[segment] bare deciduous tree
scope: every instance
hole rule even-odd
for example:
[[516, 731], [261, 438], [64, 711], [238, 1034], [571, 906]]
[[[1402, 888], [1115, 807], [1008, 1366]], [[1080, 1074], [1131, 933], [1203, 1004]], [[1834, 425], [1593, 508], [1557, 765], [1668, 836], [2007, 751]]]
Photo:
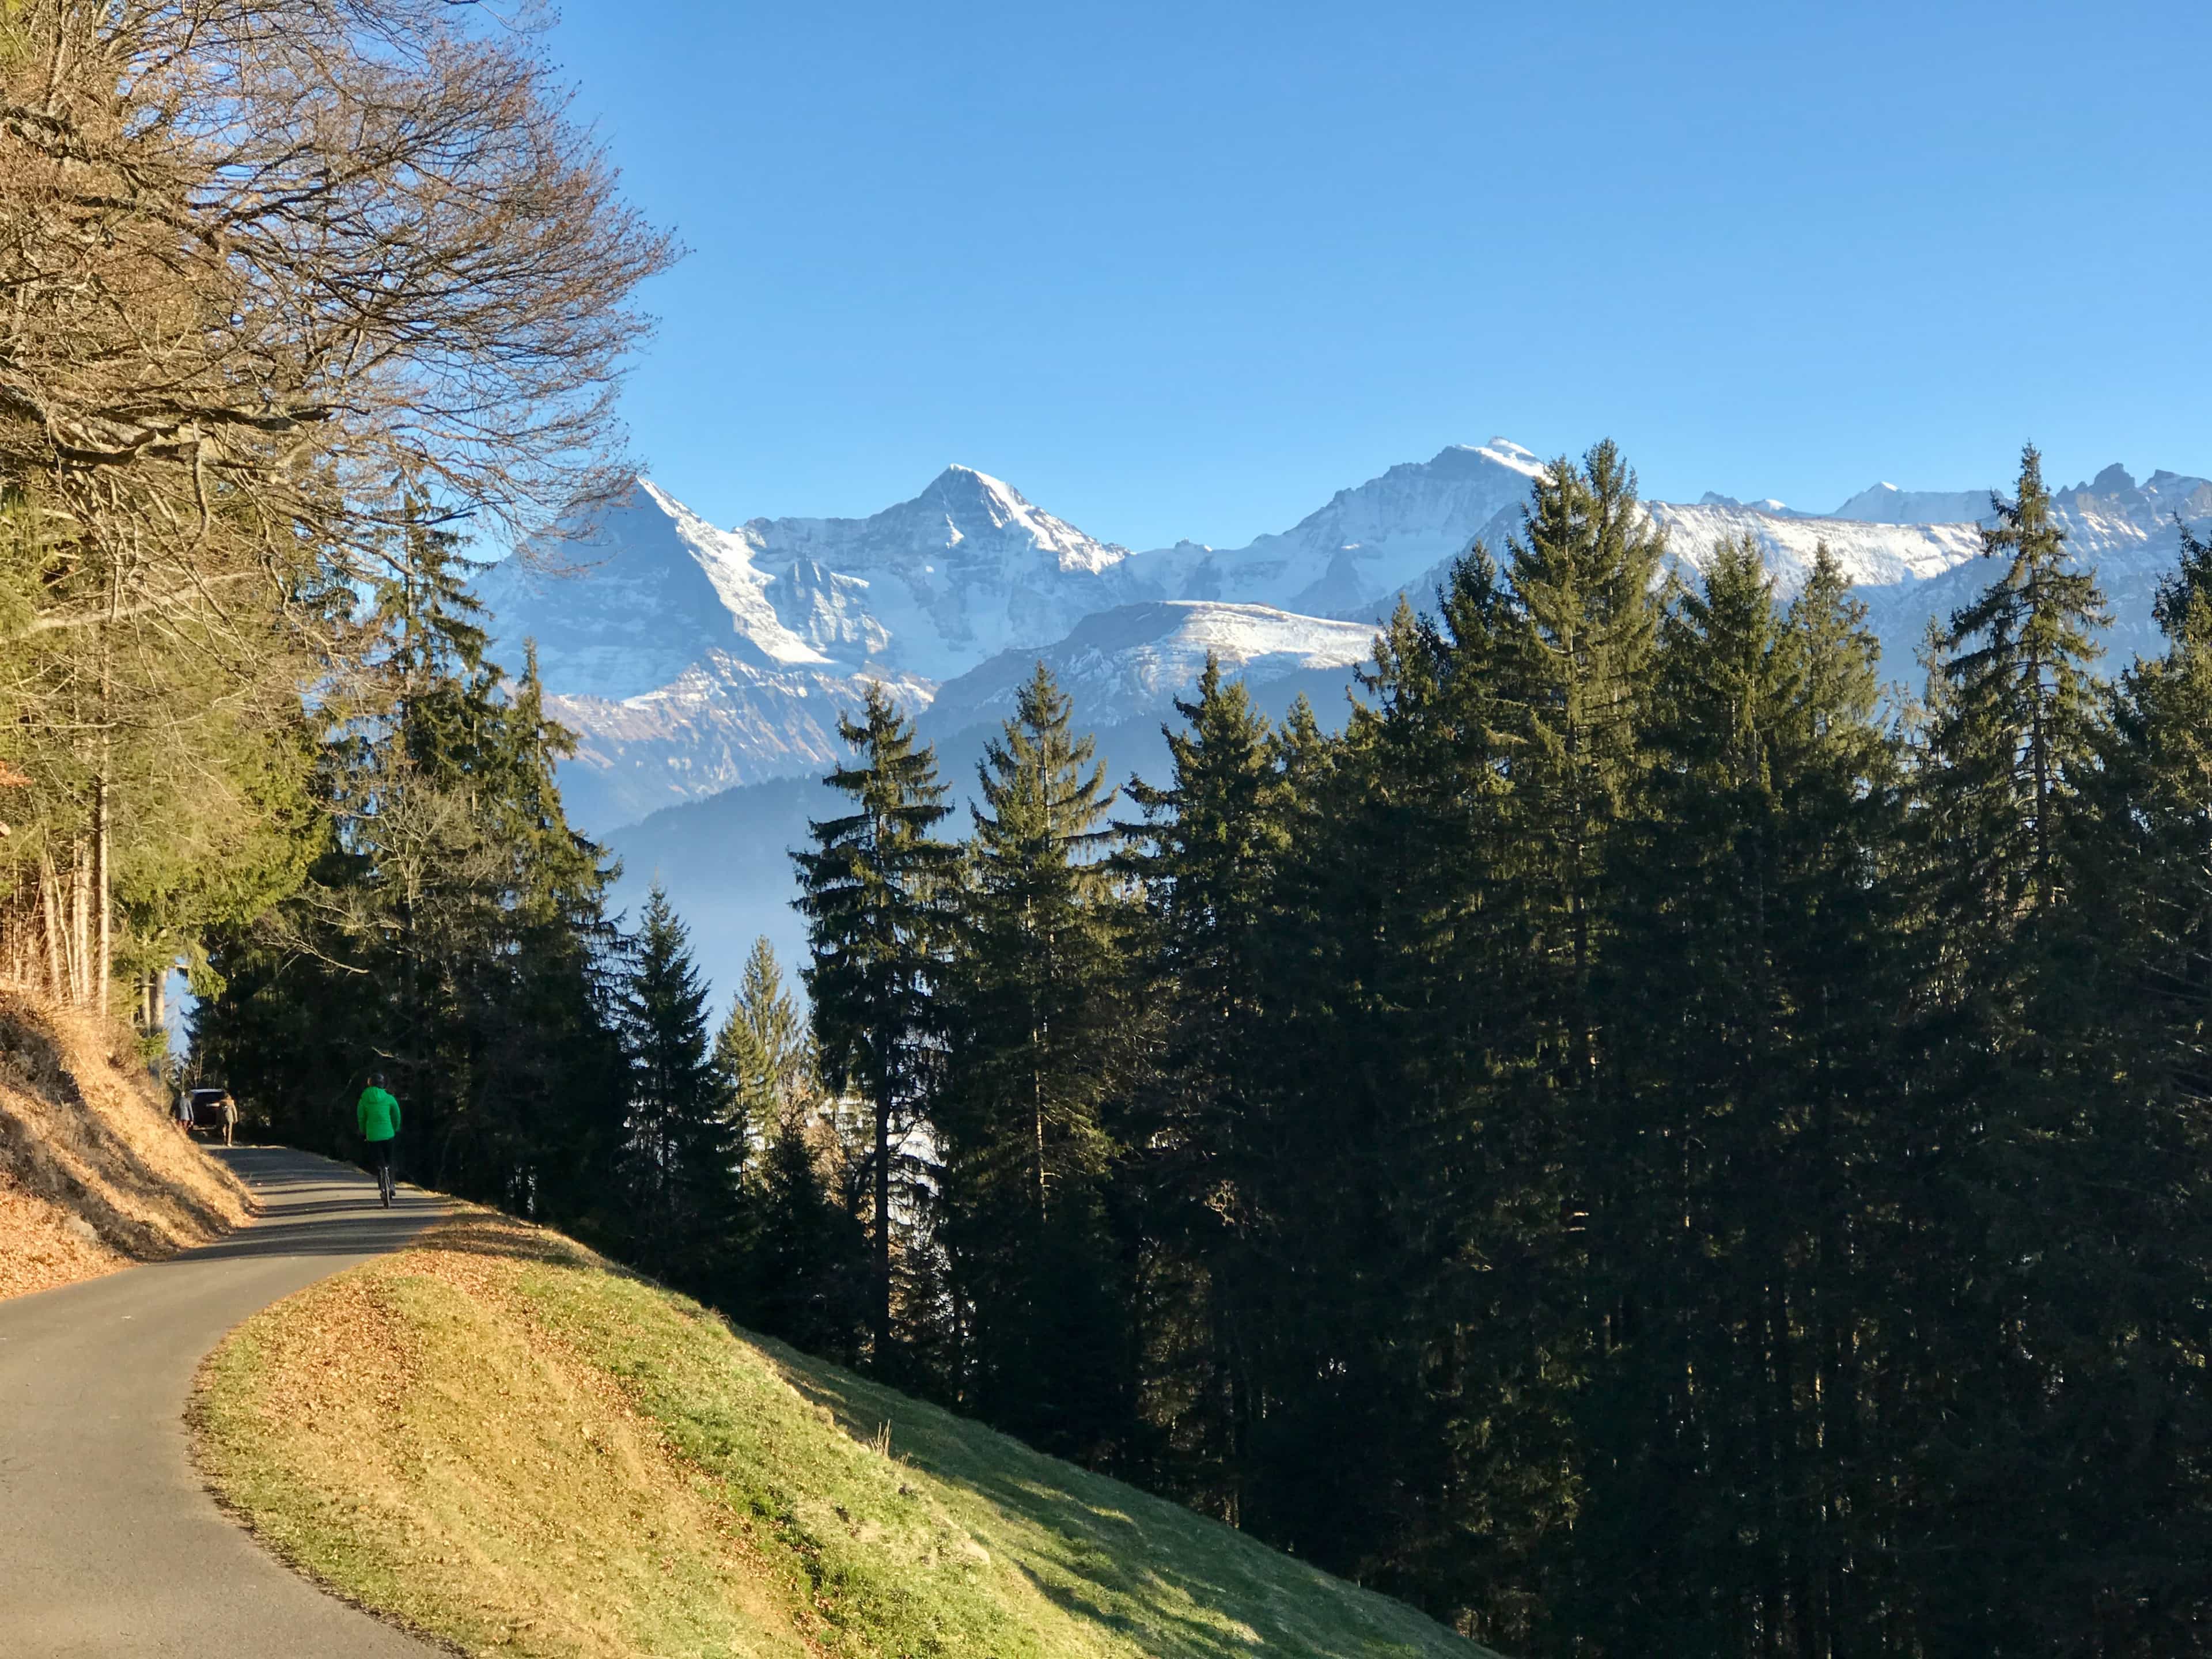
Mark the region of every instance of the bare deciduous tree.
[[[532, 22], [441, 0], [0, 0], [0, 678], [40, 835], [19, 838], [18, 856], [54, 871], [19, 883], [15, 922], [74, 934], [46, 955], [88, 964], [69, 984], [82, 1000], [106, 1005], [116, 783], [135, 768], [118, 750], [151, 747], [182, 767], [216, 714], [229, 739], [281, 726], [307, 678], [343, 670], [350, 592], [406, 545], [393, 527], [429, 514], [518, 542], [628, 477], [613, 400], [623, 362], [648, 329], [635, 293], [675, 250], [619, 199], [614, 169], [569, 110]], [[191, 709], [163, 706], [185, 684], [196, 688]]]

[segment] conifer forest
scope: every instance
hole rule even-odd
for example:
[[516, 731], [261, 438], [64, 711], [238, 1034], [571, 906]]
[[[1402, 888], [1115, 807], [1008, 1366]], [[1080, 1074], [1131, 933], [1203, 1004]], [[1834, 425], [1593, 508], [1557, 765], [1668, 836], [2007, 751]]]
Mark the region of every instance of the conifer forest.
[[844, 723], [834, 815], [793, 855], [810, 954], [781, 964], [763, 941], [726, 1004], [711, 998], [665, 897], [617, 915], [612, 860], [565, 819], [556, 772], [574, 740], [546, 711], [534, 659], [491, 660], [471, 550], [522, 544], [631, 477], [612, 397], [648, 325], [635, 292], [676, 251], [631, 209], [530, 40], [478, 28], [439, 0], [21, 0], [0, 11], [0, 969], [69, 1004], [134, 1020], [157, 1055], [171, 964], [191, 978], [191, 1066], [234, 1091], [258, 1133], [348, 1158], [362, 1082], [380, 1071], [404, 1106], [402, 1176], [562, 1229], [737, 1320], [1215, 1516], [1525, 1659], [1847, 1659], [2212, 1654], [2212, 549], [2189, 538], [2160, 598], [2157, 655], [2102, 662], [2095, 575], [2069, 557], [2031, 447], [1984, 538], [1985, 588], [1905, 663], [1886, 662], [1832, 560], [1784, 592], [1750, 544], [1668, 547], [1610, 443], [1544, 469], [1510, 540], [1468, 548], [1431, 604], [1389, 622], [1352, 707], [1265, 720], [1218, 665], [1178, 707], [1163, 775], [1111, 775], [1069, 696], [1041, 666], [973, 778], [950, 776], [881, 690]]
[[[1848, 587], [1825, 559], [1786, 600], [1750, 546], [1723, 546], [1693, 574], [1640, 519], [1627, 465], [1604, 444], [1546, 471], [1509, 545], [1471, 548], [1427, 615], [1401, 609], [1340, 734], [1302, 707], [1273, 727], [1215, 670], [1180, 710], [1166, 777], [1108, 779], [1067, 698], [1041, 668], [985, 759], [964, 823], [908, 720], [881, 696], [847, 723], [836, 816], [796, 855], [812, 950], [792, 985], [763, 943], [720, 1019], [661, 898], [625, 931], [604, 914], [605, 861], [562, 824], [534, 680], [492, 670], [436, 540], [411, 542], [415, 580], [383, 599], [390, 711], [374, 738], [332, 739], [316, 773], [329, 839], [299, 891], [253, 927], [211, 933], [201, 1054], [302, 1141], [340, 1150], [351, 1081], [380, 1061], [411, 1105], [410, 1151], [424, 1179], [574, 1231], [738, 1318], [1218, 1516], [1522, 1655], [2175, 1654], [2204, 1650], [2212, 1525], [2204, 1021], [2212, 1000], [2212, 550], [2190, 543], [2160, 602], [2166, 652], [2103, 678], [2089, 638], [2102, 602], [2055, 532], [2032, 449], [1988, 538], [1986, 592], [1927, 641], [1917, 696], [1897, 696]], [[363, 805], [404, 763], [405, 810]]]

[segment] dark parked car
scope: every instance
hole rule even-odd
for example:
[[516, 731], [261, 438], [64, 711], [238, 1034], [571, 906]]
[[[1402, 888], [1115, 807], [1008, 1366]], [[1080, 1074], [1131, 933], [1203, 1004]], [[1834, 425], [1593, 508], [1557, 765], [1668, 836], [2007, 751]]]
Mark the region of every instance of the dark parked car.
[[219, 1131], [222, 1127], [219, 1107], [221, 1102], [228, 1091], [222, 1087], [194, 1088], [190, 1094], [193, 1129], [212, 1129]]

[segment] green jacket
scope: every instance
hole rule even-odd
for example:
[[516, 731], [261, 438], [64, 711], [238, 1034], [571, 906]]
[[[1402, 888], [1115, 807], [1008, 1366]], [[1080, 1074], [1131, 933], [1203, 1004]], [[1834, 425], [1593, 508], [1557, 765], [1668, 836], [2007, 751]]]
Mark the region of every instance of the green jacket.
[[357, 1121], [362, 1138], [372, 1143], [394, 1139], [399, 1131], [401, 1121], [400, 1109], [395, 1098], [383, 1089], [372, 1085], [364, 1090], [357, 1104]]

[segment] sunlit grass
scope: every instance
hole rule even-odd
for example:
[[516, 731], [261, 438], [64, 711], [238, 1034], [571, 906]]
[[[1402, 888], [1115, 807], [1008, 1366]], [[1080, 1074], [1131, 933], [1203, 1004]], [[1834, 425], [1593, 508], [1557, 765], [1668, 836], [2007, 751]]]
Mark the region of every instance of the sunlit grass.
[[194, 1414], [210, 1480], [273, 1547], [339, 1592], [392, 1619], [471, 1650], [562, 1655], [1148, 1656], [1476, 1656], [1481, 1651], [1399, 1604], [1334, 1580], [1224, 1528], [779, 1346], [743, 1335], [696, 1304], [604, 1265], [562, 1239], [475, 1215], [415, 1250], [325, 1282], [248, 1322], [208, 1362]]

